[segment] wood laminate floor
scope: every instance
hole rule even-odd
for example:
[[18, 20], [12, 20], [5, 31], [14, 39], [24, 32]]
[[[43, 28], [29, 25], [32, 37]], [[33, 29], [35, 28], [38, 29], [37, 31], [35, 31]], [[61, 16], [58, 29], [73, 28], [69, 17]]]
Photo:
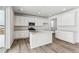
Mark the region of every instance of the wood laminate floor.
[[69, 43], [56, 39], [53, 40], [55, 41], [51, 44], [46, 45], [32, 49], [30, 49], [29, 42], [28, 40], [30, 39], [21, 39], [19, 40], [15, 40], [11, 48], [11, 49], [8, 50], [7, 53], [79, 53], [79, 44], [73, 44]]

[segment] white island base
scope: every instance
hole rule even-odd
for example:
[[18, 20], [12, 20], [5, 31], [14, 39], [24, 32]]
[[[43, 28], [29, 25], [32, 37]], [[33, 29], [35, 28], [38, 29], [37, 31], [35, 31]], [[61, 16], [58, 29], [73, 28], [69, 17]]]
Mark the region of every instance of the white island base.
[[33, 31], [35, 32], [30, 32], [30, 45], [31, 49], [34, 48], [45, 45], [51, 43], [52, 43], [52, 32], [50, 31]]

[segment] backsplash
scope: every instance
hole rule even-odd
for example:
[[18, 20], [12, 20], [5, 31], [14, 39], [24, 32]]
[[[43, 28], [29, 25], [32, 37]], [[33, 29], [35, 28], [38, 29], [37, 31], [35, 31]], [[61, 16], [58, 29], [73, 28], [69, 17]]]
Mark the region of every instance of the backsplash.
[[[49, 30], [48, 26], [35, 26], [35, 29], [38, 30]], [[14, 28], [15, 31], [20, 30], [28, 30], [28, 27], [24, 26], [26, 27], [19, 26], [15, 26], [15, 30]]]

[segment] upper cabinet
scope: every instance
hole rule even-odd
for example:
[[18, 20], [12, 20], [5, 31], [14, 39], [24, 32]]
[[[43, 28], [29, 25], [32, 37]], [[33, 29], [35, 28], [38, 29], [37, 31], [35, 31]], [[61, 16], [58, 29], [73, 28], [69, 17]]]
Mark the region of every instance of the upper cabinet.
[[58, 26], [62, 26], [62, 17], [63, 16], [59, 15], [57, 17], [57, 24]]
[[29, 16], [15, 16], [15, 26], [28, 26], [29, 22], [34, 22], [36, 27], [38, 26], [38, 27], [43, 26], [45, 26], [43, 25], [48, 23], [48, 19], [43, 18], [39, 17], [35, 17], [31, 16], [33, 17]]
[[36, 26], [43, 26], [43, 22], [39, 17], [37, 20], [36, 18], [35, 25]]
[[64, 26], [65, 25], [69, 25], [70, 26], [75, 25], [75, 19], [76, 21], [75, 17], [75, 13], [74, 12], [71, 12], [63, 14], [62, 19], [62, 25]]
[[66, 12], [68, 13], [64, 13], [60, 15], [58, 15], [57, 20], [57, 25], [60, 26], [71, 26], [75, 25], [75, 19], [76, 21], [75, 16], [75, 12]]
[[26, 17], [20, 16], [15, 16], [15, 26], [28, 26], [28, 21]]
[[0, 25], [5, 25], [5, 11], [4, 10], [0, 10]]

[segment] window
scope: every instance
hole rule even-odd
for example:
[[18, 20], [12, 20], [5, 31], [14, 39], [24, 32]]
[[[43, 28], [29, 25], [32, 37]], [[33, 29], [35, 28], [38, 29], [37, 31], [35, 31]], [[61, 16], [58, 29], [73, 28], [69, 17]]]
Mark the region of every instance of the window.
[[51, 23], [51, 27], [54, 27], [54, 21], [52, 19]]

